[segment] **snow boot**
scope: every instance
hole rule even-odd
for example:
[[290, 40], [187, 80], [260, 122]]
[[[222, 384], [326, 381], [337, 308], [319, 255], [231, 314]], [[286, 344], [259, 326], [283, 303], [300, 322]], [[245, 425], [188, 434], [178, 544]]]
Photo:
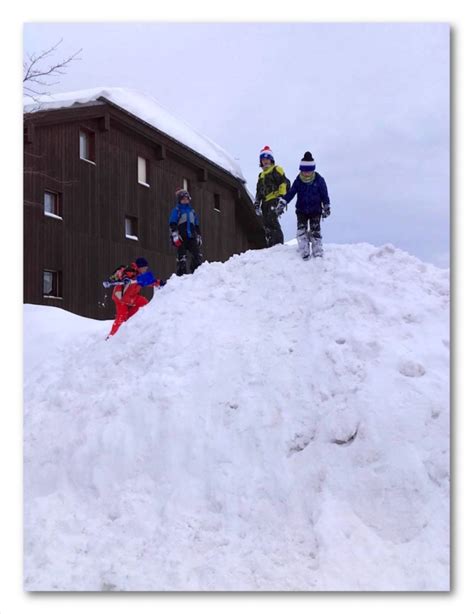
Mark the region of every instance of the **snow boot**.
[[303, 260], [308, 260], [310, 256], [310, 246], [308, 233], [305, 228], [297, 228], [297, 236], [298, 250]]
[[312, 238], [311, 240], [312, 256], [315, 257], [323, 257], [323, 250], [321, 238]]
[[176, 272], [177, 276], [187, 275], [187, 259], [185, 253], [183, 256], [182, 254], [178, 256], [176, 260], [177, 264], [177, 270]]
[[309, 234], [313, 257], [323, 257], [323, 252], [321, 236], [320, 227], [320, 216], [318, 215], [310, 218], [309, 223]]

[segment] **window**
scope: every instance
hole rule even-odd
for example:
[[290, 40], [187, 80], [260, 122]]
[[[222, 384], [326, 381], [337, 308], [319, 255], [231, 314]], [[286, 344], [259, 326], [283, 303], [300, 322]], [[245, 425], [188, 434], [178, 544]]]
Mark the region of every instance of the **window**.
[[148, 160], [138, 155], [138, 182], [142, 185], [149, 187], [149, 164]]
[[189, 179], [185, 178], [183, 178], [183, 189], [188, 190], [186, 191], [190, 192], [190, 183]]
[[33, 143], [34, 139], [34, 126], [31, 122], [28, 122], [24, 123], [24, 144], [29, 144]]
[[220, 194], [214, 194], [214, 210], [218, 212], [222, 212], [221, 211]]
[[95, 134], [91, 131], [90, 131], [81, 128], [79, 137], [80, 143], [80, 158], [86, 161], [95, 163]]
[[62, 220], [61, 203], [60, 194], [50, 191], [44, 191], [44, 214], [48, 216], [57, 218]]
[[138, 240], [138, 219], [135, 217], [126, 216], [125, 219], [125, 234], [126, 238], [134, 240]]
[[43, 270], [43, 296], [50, 298], [62, 298], [61, 275], [61, 271]]

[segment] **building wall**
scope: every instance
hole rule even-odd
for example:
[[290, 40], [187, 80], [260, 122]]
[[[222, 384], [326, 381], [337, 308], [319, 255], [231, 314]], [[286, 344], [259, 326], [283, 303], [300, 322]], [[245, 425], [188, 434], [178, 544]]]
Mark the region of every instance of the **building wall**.
[[[193, 204], [201, 218], [204, 260], [225, 260], [233, 254], [256, 246], [246, 227], [235, 188], [211, 174], [206, 182], [199, 181], [199, 170], [181, 159], [178, 153], [167, 152], [165, 159], [158, 159], [156, 144], [112, 119], [106, 131], [101, 119], [84, 119], [55, 125], [36, 125], [32, 142], [25, 145], [24, 220], [24, 299], [27, 303], [57, 305], [83, 316], [104, 319], [113, 317], [114, 311], [109, 291], [104, 290], [101, 283], [119, 264], [127, 264], [139, 256], [146, 257], [156, 275], [166, 280], [175, 270], [175, 249], [170, 245], [168, 219], [173, 204], [176, 187], [182, 186], [184, 176], [188, 179]], [[43, 297], [43, 273], [45, 269], [62, 271], [62, 300]], [[79, 157], [79, 131], [82, 126], [95, 132], [95, 165], [83, 160]], [[62, 221], [44, 215], [44, 190], [59, 192], [62, 202]], [[149, 160], [149, 188], [138, 183], [137, 159], [139, 155]], [[125, 215], [138, 218], [138, 241], [125, 238]], [[214, 194], [219, 194], [221, 212], [214, 211]], [[150, 298], [153, 290], [145, 290], [144, 294]]]

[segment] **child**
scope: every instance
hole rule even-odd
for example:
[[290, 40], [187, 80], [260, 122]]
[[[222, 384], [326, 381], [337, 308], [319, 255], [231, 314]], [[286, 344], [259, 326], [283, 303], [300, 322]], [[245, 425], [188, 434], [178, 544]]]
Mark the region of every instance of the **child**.
[[310, 258], [310, 245], [313, 257], [322, 257], [323, 253], [320, 228], [320, 217], [327, 218], [330, 214], [330, 201], [326, 184], [324, 178], [315, 171], [315, 162], [310, 151], [306, 151], [299, 167], [300, 171], [287, 195], [279, 200], [278, 207], [282, 209], [297, 195], [296, 209], [297, 221], [297, 234], [298, 248], [303, 259], [306, 260]]
[[116, 317], [109, 334], [106, 339], [116, 334], [121, 325], [131, 317], [142, 307], [148, 304], [148, 300], [140, 294], [142, 287], [149, 286], [163, 286], [166, 282], [154, 278], [154, 275], [148, 269], [148, 263], [145, 258], [139, 257], [128, 267], [118, 267], [113, 275], [114, 281], [122, 281], [123, 284], [113, 286], [112, 298], [116, 307]]
[[193, 273], [202, 263], [202, 256], [201, 249], [202, 241], [199, 223], [199, 218], [191, 204], [191, 197], [187, 190], [179, 188], [176, 192], [176, 205], [171, 212], [169, 220], [170, 232], [171, 241], [177, 250], [177, 275], [180, 276], [187, 273], [187, 251], [191, 253], [190, 272]]
[[265, 230], [265, 234], [268, 247], [278, 244], [282, 244], [284, 240], [283, 234], [278, 217], [283, 211], [283, 209], [276, 211], [277, 204], [280, 198], [286, 195], [289, 184], [282, 167], [275, 165], [275, 160], [272, 152], [269, 146], [265, 146], [260, 152], [259, 160], [262, 170], [259, 175], [256, 190], [256, 199], [254, 205], [258, 215], [263, 215], [263, 221]]

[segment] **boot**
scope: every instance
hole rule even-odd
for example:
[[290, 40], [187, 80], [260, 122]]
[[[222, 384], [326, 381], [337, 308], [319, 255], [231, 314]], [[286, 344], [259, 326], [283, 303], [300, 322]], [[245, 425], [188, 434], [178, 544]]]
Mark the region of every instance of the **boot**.
[[298, 250], [303, 260], [309, 259], [310, 255], [310, 249], [308, 233], [306, 228], [298, 228], [297, 233]]
[[312, 256], [315, 257], [322, 257], [323, 255], [323, 251], [322, 242], [321, 238], [317, 237], [311, 239]]
[[187, 261], [186, 256], [181, 256], [177, 258], [177, 276], [181, 276], [187, 274]]

